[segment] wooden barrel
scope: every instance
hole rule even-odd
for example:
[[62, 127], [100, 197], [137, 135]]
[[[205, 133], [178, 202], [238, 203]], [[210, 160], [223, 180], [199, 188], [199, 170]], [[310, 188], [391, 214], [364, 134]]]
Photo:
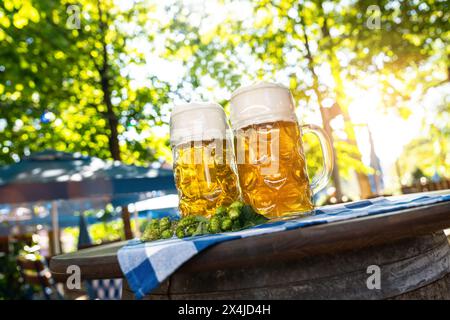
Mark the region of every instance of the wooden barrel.
[[[381, 214], [255, 236], [219, 243], [190, 259], [147, 297], [151, 299], [195, 299], [199, 298], [216, 299], [377, 299], [449, 299], [450, 248], [448, 242], [442, 230], [450, 227], [450, 201], [410, 208]], [[55, 279], [64, 282], [69, 278], [68, 268], [73, 265], [79, 266], [82, 280], [120, 278], [124, 277], [118, 262], [117, 253], [127, 242], [120, 242], [53, 257], [50, 262], [50, 269]], [[124, 281], [123, 299], [135, 298]], [[379, 278], [379, 288], [372, 283]]]
[[[450, 299], [450, 245], [443, 231], [437, 233], [405, 239], [390, 243], [347, 251], [300, 257], [300, 255], [282, 256], [275, 258], [268, 257], [255, 263], [214, 268], [210, 270], [206, 268], [200, 272], [191, 272], [189, 267], [184, 266], [150, 295], [147, 299]], [[131, 291], [125, 287], [123, 294], [124, 299], [133, 298]]]

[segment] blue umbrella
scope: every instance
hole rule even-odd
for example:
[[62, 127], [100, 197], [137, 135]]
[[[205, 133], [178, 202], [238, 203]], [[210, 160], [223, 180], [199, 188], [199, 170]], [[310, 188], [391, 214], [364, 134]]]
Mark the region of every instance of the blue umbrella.
[[[51, 217], [55, 236], [59, 227], [58, 222], [58, 200], [81, 200], [93, 198], [102, 199], [115, 205], [123, 205], [157, 195], [158, 192], [171, 193], [176, 191], [172, 170], [161, 168], [159, 164], [154, 164], [148, 167], [132, 166], [124, 165], [116, 161], [107, 162], [98, 158], [49, 150], [33, 154], [17, 163], [0, 168], [0, 204], [31, 204], [51, 201]], [[58, 246], [60, 241], [54, 241]], [[57, 246], [54, 251], [59, 252]]]
[[169, 169], [158, 168], [157, 165], [146, 167], [124, 165], [119, 162], [106, 162], [97, 158], [48, 150], [34, 154], [17, 163], [0, 168], [0, 203], [25, 203], [41, 201], [50, 201], [62, 199], [74, 199], [100, 197], [109, 198], [112, 203], [118, 205], [134, 202], [147, 197], [154, 191], [176, 192], [173, 176], [173, 171]]

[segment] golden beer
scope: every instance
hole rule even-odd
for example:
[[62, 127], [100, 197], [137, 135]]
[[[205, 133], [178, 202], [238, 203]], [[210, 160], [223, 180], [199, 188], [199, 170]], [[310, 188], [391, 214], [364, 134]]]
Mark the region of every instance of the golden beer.
[[[235, 138], [235, 145], [240, 186], [244, 201], [250, 203], [255, 210], [269, 218], [279, 218], [287, 215], [311, 213], [313, 208], [312, 195], [326, 186], [329, 180], [333, 166], [331, 145], [328, 138], [322, 129], [314, 125], [300, 125], [295, 114], [295, 105], [289, 89], [279, 84], [262, 82], [237, 89], [232, 95], [230, 103], [230, 119]], [[310, 182], [307, 174], [306, 165], [302, 142], [302, 134], [307, 132], [315, 134], [319, 139], [323, 155], [323, 170]]]
[[171, 135], [170, 139], [173, 152], [174, 163], [173, 167], [176, 187], [179, 195], [179, 210], [182, 216], [196, 215], [211, 216], [219, 206], [226, 206], [239, 199], [240, 193], [235, 160], [233, 152], [232, 141], [227, 134], [231, 132], [223, 108], [215, 103], [193, 102], [174, 106], [170, 122]]
[[[274, 218], [282, 216], [289, 213], [309, 211], [314, 207], [311, 199], [312, 195], [307, 174], [302, 142], [299, 127], [296, 122], [290, 121], [275, 121], [277, 122], [250, 125], [235, 132], [235, 141], [236, 155], [241, 157], [237, 162], [238, 171], [240, 184], [244, 201], [250, 204], [261, 214]], [[273, 148], [274, 143], [279, 145]], [[278, 154], [274, 154], [277, 149]]]
[[[191, 142], [180, 145], [175, 148], [175, 154], [174, 173], [176, 186], [179, 192], [179, 208], [183, 216], [198, 214], [206, 216], [211, 216], [217, 207], [224, 205], [229, 205], [239, 197], [239, 193], [237, 177], [236, 173], [227, 157], [227, 151], [226, 140], [219, 141], [211, 140], [209, 141]], [[217, 144], [222, 144], [222, 146], [217, 146]]]

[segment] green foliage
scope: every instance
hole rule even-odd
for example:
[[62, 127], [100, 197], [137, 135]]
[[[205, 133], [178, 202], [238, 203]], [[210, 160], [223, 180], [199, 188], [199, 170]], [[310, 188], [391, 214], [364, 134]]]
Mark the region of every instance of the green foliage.
[[410, 183], [417, 179], [418, 175], [422, 174], [422, 176], [431, 177], [436, 174], [442, 178], [450, 179], [450, 96], [447, 94], [444, 98], [433, 106], [427, 107], [428, 115], [423, 119], [422, 128], [417, 128], [422, 131], [419, 136], [411, 140], [403, 149], [402, 153], [397, 162], [399, 173], [404, 184]]
[[442, 178], [450, 179], [450, 135], [448, 131], [445, 133], [435, 133], [426, 138], [418, 138], [414, 139], [404, 147], [403, 151], [398, 161], [402, 182], [405, 184], [416, 182], [421, 176], [430, 177], [437, 174]]
[[[138, 0], [127, 10], [118, 8], [112, 0], [54, 1], [38, 0], [14, 1], [8, 0], [0, 2], [0, 121], [7, 126], [0, 125], [1, 138], [0, 145], [0, 164], [10, 162], [31, 152], [48, 148], [71, 152], [80, 152], [102, 158], [122, 158], [125, 163], [146, 163], [168, 154], [166, 138], [158, 138], [147, 133], [152, 127], [162, 125], [160, 107], [168, 101], [168, 85], [151, 76], [137, 86], [127, 68], [146, 64], [144, 53], [130, 44], [141, 37], [146, 13], [153, 8]], [[80, 29], [67, 28], [66, 22], [70, 18], [68, 8], [72, 4], [80, 9]], [[114, 144], [119, 144], [119, 153], [114, 155]]]
[[[123, 221], [120, 219], [113, 221], [95, 224], [89, 227], [89, 233], [93, 242], [94, 243], [99, 244], [106, 241], [113, 241], [117, 240], [124, 239], [124, 233]], [[133, 229], [134, 221], [130, 221]]]
[[23, 253], [24, 243], [15, 241], [16, 242], [10, 242], [9, 247], [9, 253], [0, 252], [0, 300], [18, 300], [29, 299], [33, 293], [33, 288], [31, 288], [25, 284], [20, 274], [17, 263], [17, 257]]
[[[118, 240], [125, 239], [124, 234], [123, 220], [118, 219], [117, 220], [101, 222], [89, 226], [88, 231], [93, 244], [100, 244], [105, 242], [114, 241]], [[78, 239], [79, 233], [79, 227], [68, 227], [64, 229], [64, 233], [74, 239]], [[76, 250], [77, 241], [74, 241], [74, 247], [65, 248], [68, 253]], [[134, 219], [130, 221], [132, 230], [135, 226]]]

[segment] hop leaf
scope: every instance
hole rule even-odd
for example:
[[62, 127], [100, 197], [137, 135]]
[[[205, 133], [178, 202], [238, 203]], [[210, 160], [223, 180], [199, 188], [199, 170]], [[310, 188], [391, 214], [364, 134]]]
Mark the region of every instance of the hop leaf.
[[244, 205], [241, 210], [241, 214], [239, 218], [242, 228], [246, 228], [252, 226], [262, 224], [266, 222], [267, 222], [268, 218], [255, 212], [253, 208], [249, 205]]
[[208, 233], [209, 221], [200, 221], [197, 226], [196, 230], [193, 234], [193, 236], [206, 234]]
[[240, 223], [239, 218], [238, 220], [234, 220], [232, 226], [232, 231], [237, 231], [241, 229], [242, 227]]

